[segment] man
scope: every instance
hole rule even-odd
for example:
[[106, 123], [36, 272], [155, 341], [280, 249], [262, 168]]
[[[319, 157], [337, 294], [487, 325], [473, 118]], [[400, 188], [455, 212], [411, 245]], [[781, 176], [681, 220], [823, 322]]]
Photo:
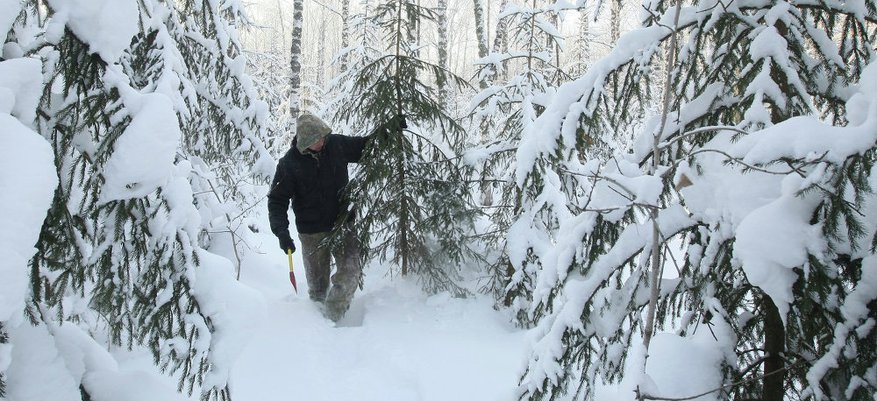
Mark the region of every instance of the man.
[[[341, 227], [342, 236], [340, 247], [330, 250], [325, 241], [337, 224], [350, 225], [352, 221], [336, 222], [348, 210], [342, 199], [343, 191], [349, 180], [347, 163], [358, 163], [369, 138], [329, 134], [331, 130], [322, 120], [311, 114], [305, 114], [297, 119], [297, 134], [291, 149], [279, 161], [268, 197], [269, 220], [272, 232], [278, 237], [281, 249], [295, 251], [296, 247], [290, 235], [287, 211], [291, 201], [302, 249], [310, 300], [324, 304], [326, 317], [337, 322], [347, 310], [361, 278], [360, 243], [349, 227]], [[337, 269], [330, 282], [330, 254], [335, 260]]]

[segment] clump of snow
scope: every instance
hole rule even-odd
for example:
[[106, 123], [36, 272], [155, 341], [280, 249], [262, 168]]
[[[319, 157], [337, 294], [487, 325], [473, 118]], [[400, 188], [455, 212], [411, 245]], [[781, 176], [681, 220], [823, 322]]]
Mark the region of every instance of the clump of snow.
[[143, 197], [151, 193], [168, 182], [173, 170], [173, 165], [181, 135], [178, 120], [171, 101], [166, 95], [152, 93], [123, 96], [123, 100], [131, 115], [131, 122], [113, 145], [113, 151], [103, 170], [105, 182], [100, 195], [101, 202], [105, 202]]
[[38, 59], [23, 58], [0, 62], [0, 113], [7, 113], [16, 117], [24, 124], [32, 128], [36, 115], [36, 110], [42, 91], [42, 64]]
[[5, 321], [19, 314], [23, 307], [27, 288], [28, 273], [27, 262], [35, 252], [34, 244], [37, 242], [43, 221], [49, 208], [57, 182], [52, 149], [44, 139], [26, 127], [10, 115], [0, 111], [0, 155], [0, 236], [0, 287], [0, 321]]
[[869, 116], [873, 117], [876, 114], [874, 110], [877, 106], [877, 63], [872, 63], [863, 70], [858, 87], [858, 92], [852, 95], [846, 104], [847, 118], [849, 122], [849, 126], [859, 126], [865, 124], [868, 120]]
[[809, 225], [809, 221], [813, 211], [821, 200], [819, 196], [797, 196], [802, 178], [790, 174], [783, 180], [782, 195], [774, 201], [753, 211], [742, 221], [737, 229], [737, 238], [734, 248], [734, 255], [740, 262], [749, 282], [761, 288], [774, 302], [784, 319], [789, 309], [789, 305], [793, 300], [792, 287], [798, 276], [791, 268], [803, 266], [807, 262], [808, 254], [821, 254], [823, 250], [821, 227]]
[[182, 229], [191, 233], [199, 232], [199, 225], [201, 217], [193, 202], [194, 197], [192, 187], [187, 178], [191, 170], [191, 165], [186, 159], [173, 166], [172, 177], [162, 187], [162, 197], [167, 205], [167, 212], [158, 214], [150, 221], [150, 230], [156, 237], [174, 238], [178, 230]]
[[789, 64], [787, 46], [787, 41], [779, 33], [776, 28], [772, 26], [768, 26], [761, 29], [752, 41], [749, 51], [754, 60], [769, 57], [777, 61], [778, 64], [785, 65]]
[[[710, 335], [709, 330], [705, 329], [692, 337], [682, 337], [669, 333], [660, 333], [655, 335], [650, 343], [647, 373], [654, 382], [654, 387], [652, 395], [671, 398], [682, 397], [688, 397], [722, 387], [721, 363], [724, 357], [720, 347], [728, 344], [717, 343]], [[721, 392], [715, 392], [696, 399], [702, 401], [721, 399]]]
[[78, 38], [89, 45], [90, 51], [97, 54], [106, 62], [112, 64], [119, 60], [125, 50], [129, 48], [133, 37], [139, 32], [139, 23], [140, 11], [136, 0], [48, 0], [49, 4], [54, 11], [53, 18], [56, 31], [61, 24], [66, 24]]
[[70, 373], [76, 380], [80, 380], [88, 371], [118, 370], [118, 365], [111, 355], [91, 338], [88, 333], [71, 323], [65, 322], [59, 326], [53, 327], [50, 331], [54, 338], [56, 346], [63, 358]]
[[[7, 35], [20, 12], [23, 4], [20, 0], [0, 0], [0, 46], [6, 42]], [[0, 77], [2, 77], [1, 73]]]

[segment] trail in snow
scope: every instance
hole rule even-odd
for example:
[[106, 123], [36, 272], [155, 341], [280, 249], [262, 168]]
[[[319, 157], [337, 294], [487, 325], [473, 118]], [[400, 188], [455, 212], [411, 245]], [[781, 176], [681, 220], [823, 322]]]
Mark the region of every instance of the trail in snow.
[[283, 254], [275, 254], [257, 255], [243, 262], [241, 281], [264, 292], [268, 302], [268, 319], [258, 328], [236, 363], [232, 373], [233, 394], [236, 401], [266, 401], [299, 399], [312, 401], [329, 400], [387, 401], [402, 400], [444, 401], [449, 400], [511, 401], [525, 357], [525, 333], [513, 327], [502, 314], [492, 309], [491, 301], [482, 297], [455, 299], [446, 294], [427, 296], [411, 280], [385, 277], [385, 269], [377, 267], [366, 268], [364, 289], [357, 292], [351, 309], [338, 327], [323, 317], [315, 304], [308, 300], [304, 273], [299, 259], [295, 272], [300, 279], [298, 295], [293, 295]]

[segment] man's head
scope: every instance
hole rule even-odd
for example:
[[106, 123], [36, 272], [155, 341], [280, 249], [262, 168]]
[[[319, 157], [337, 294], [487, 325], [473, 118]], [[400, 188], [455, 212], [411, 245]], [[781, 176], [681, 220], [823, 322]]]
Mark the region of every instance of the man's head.
[[325, 138], [333, 131], [322, 120], [312, 114], [304, 113], [297, 120], [297, 149], [303, 154], [309, 147], [312, 151], [319, 152], [322, 148], [322, 146], [325, 142]]

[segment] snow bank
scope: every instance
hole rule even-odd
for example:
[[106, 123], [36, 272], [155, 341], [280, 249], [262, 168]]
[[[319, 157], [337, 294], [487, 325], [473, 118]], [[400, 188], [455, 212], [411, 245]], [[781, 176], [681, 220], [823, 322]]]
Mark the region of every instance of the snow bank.
[[79, 39], [88, 44], [91, 51], [97, 54], [108, 63], [115, 63], [130, 45], [133, 38], [139, 31], [139, 8], [136, 0], [48, 0], [50, 6], [55, 11], [53, 24], [66, 24]]
[[10, 330], [10, 339], [12, 343], [12, 364], [7, 372], [8, 386], [7, 399], [18, 401], [81, 401], [80, 384], [94, 401], [181, 401], [185, 399], [157, 373], [138, 370], [120, 370], [117, 362], [107, 350], [93, 339], [88, 333], [71, 323], [64, 323], [59, 326], [52, 326], [23, 324]]
[[[304, 279], [297, 296], [274, 300], [270, 306], [271, 319], [258, 330], [233, 371], [233, 397], [244, 400], [283, 401], [291, 398], [315, 401], [354, 400], [362, 401], [415, 400], [425, 401], [462, 400], [500, 401], [513, 399], [518, 372], [525, 355], [523, 331], [514, 330], [503, 315], [493, 310], [491, 301], [486, 298], [455, 299], [446, 294], [425, 295], [416, 282], [396, 279], [390, 284], [382, 272], [377, 269], [366, 273], [364, 291], [356, 294], [349, 315], [358, 315], [361, 325], [334, 327], [307, 298]], [[271, 266], [278, 274], [273, 286], [291, 292], [289, 281], [283, 281], [285, 259], [278, 256], [276, 265]]]
[[92, 401], [182, 401], [187, 400], [172, 388], [167, 386], [157, 377], [153, 374], [141, 371], [120, 372], [116, 371], [89, 372], [84, 378], [83, 384], [88, 391]]
[[261, 294], [237, 281], [235, 277], [234, 267], [229, 260], [203, 250], [198, 250], [200, 265], [196, 272], [196, 276], [193, 288], [193, 295], [197, 299], [202, 314], [210, 319], [213, 326], [213, 331], [209, 345], [210, 349], [209, 360], [212, 366], [210, 371], [205, 379], [204, 388], [225, 386], [229, 379], [231, 369], [235, 361], [251, 337], [254, 331], [265, 320], [265, 300]]
[[59, 352], [51, 335], [44, 325], [35, 327], [27, 323], [9, 331], [10, 342], [15, 345], [12, 349], [12, 364], [6, 372], [7, 384], [7, 399], [18, 401], [81, 401], [78, 383], [71, 376], [64, 359]]

